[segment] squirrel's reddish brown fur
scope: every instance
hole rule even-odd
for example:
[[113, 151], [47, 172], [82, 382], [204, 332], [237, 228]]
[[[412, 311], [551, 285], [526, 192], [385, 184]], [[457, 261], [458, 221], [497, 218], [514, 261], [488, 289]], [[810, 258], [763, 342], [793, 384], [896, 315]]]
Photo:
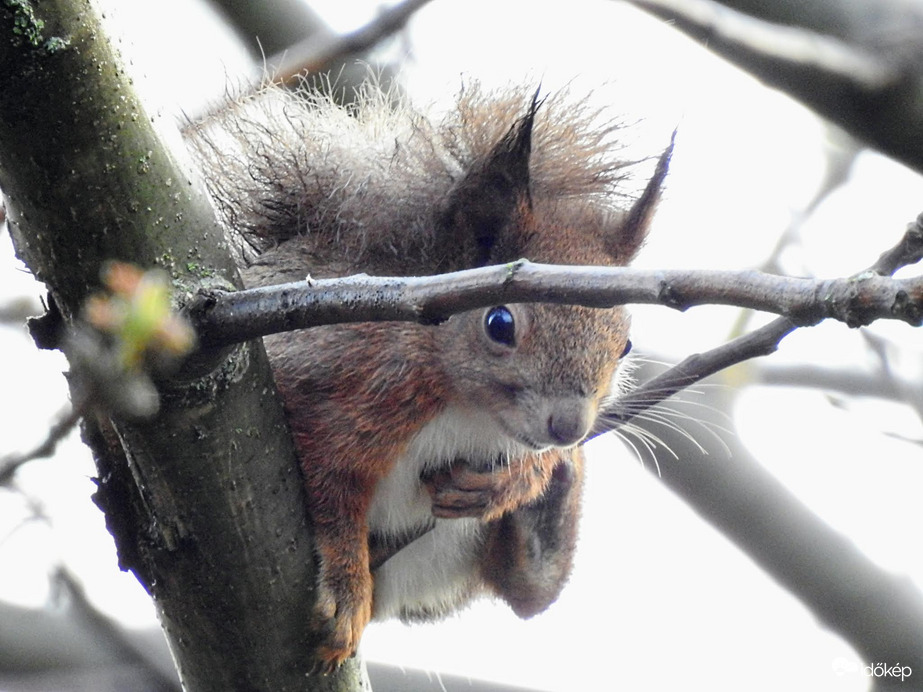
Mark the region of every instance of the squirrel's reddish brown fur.
[[[542, 611], [556, 599], [571, 569], [583, 474], [582, 440], [612, 389], [616, 368], [629, 343], [625, 311], [522, 303], [463, 313], [434, 328], [404, 322], [329, 326], [271, 336], [264, 339], [304, 471], [318, 559], [317, 605], [313, 616], [320, 641], [318, 668], [329, 671], [354, 652], [369, 618], [397, 616], [410, 620], [440, 617], [482, 593], [496, 593], [524, 618]], [[371, 85], [361, 93], [357, 106], [339, 107], [326, 97], [270, 90], [234, 106], [203, 124], [193, 138], [223, 218], [244, 252], [246, 282], [257, 286], [358, 272], [400, 275], [428, 274], [526, 258], [551, 264], [627, 265], [641, 245], [666, 172], [668, 151], [642, 194], [632, 201], [621, 188], [627, 165], [619, 159], [618, 129], [587, 104], [560, 94], [541, 99], [526, 88], [487, 92], [472, 84], [461, 90], [455, 109], [438, 120], [426, 117]]]

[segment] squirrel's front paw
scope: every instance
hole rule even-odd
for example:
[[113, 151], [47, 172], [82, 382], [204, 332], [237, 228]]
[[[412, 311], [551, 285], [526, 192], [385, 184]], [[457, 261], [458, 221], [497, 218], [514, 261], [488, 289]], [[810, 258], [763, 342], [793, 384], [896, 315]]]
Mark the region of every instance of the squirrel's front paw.
[[433, 502], [432, 513], [437, 518], [459, 518], [468, 517], [488, 519], [498, 493], [506, 483], [509, 469], [499, 470], [492, 469], [476, 470], [463, 461], [457, 461], [449, 469], [424, 478], [423, 482], [430, 494]]
[[462, 459], [454, 461], [449, 469], [421, 478], [432, 498], [432, 514], [438, 518], [456, 518], [469, 517], [491, 521], [532, 501], [541, 496], [548, 484], [554, 468], [565, 459], [565, 450], [550, 450], [541, 454], [528, 454], [513, 459], [507, 464], [495, 465], [482, 470], [473, 467]]
[[351, 588], [345, 588], [341, 582], [332, 588], [328, 580], [323, 580], [318, 587], [314, 611], [314, 630], [318, 638], [315, 650], [316, 655], [313, 672], [324, 674], [333, 673], [346, 659], [355, 655], [362, 634], [371, 617], [372, 597], [372, 588], [371, 575], [367, 579], [363, 579]]

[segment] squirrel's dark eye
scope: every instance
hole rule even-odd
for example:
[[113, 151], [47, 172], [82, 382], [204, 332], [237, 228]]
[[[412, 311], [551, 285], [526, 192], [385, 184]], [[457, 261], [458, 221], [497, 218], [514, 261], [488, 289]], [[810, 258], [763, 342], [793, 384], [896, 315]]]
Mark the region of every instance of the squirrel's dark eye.
[[632, 348], [632, 344], [631, 340], [627, 340], [620, 356], [620, 358], [623, 358], [628, 355]]
[[488, 310], [485, 317], [484, 326], [486, 332], [489, 338], [494, 341], [512, 347], [515, 343], [515, 321], [513, 315], [507, 307], [503, 306], [497, 306]]

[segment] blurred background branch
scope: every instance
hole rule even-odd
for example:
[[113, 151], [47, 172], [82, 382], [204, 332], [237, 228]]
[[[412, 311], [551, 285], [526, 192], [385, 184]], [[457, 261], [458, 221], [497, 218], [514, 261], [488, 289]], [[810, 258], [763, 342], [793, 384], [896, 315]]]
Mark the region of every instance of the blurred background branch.
[[748, 0], [627, 0], [662, 19], [722, 57], [750, 72], [769, 86], [783, 90], [862, 141], [923, 172], [923, 116], [918, 105], [923, 99], [923, 5], [915, 0], [819, 0], [763, 2]]

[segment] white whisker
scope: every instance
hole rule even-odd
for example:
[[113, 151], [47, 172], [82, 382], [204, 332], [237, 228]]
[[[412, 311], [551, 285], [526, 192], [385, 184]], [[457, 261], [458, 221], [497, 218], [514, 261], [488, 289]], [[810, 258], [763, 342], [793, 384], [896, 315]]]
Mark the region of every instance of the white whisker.
[[631, 448], [643, 469], [645, 465], [644, 456], [629, 436], [629, 434], [633, 436], [647, 453], [654, 464], [658, 477], [662, 474], [652, 444], [641, 434], [637, 434], [636, 430], [623, 429], [610, 431]]
[[650, 410], [637, 416], [638, 420], [646, 421], [660, 425], [676, 433], [694, 445], [702, 454], [707, 454], [707, 450], [693, 435], [678, 424], [670, 420], [667, 415]]
[[[733, 429], [716, 422], [703, 419], [684, 411], [662, 405], [658, 405], [638, 414], [643, 415], [649, 412], [654, 412], [659, 414], [665, 418], [669, 417], [682, 422], [693, 423], [706, 430], [711, 434], [716, 435], [716, 430], [729, 435], [734, 434]], [[733, 423], [730, 416], [724, 414], [722, 417], [726, 418], [729, 424]]]

